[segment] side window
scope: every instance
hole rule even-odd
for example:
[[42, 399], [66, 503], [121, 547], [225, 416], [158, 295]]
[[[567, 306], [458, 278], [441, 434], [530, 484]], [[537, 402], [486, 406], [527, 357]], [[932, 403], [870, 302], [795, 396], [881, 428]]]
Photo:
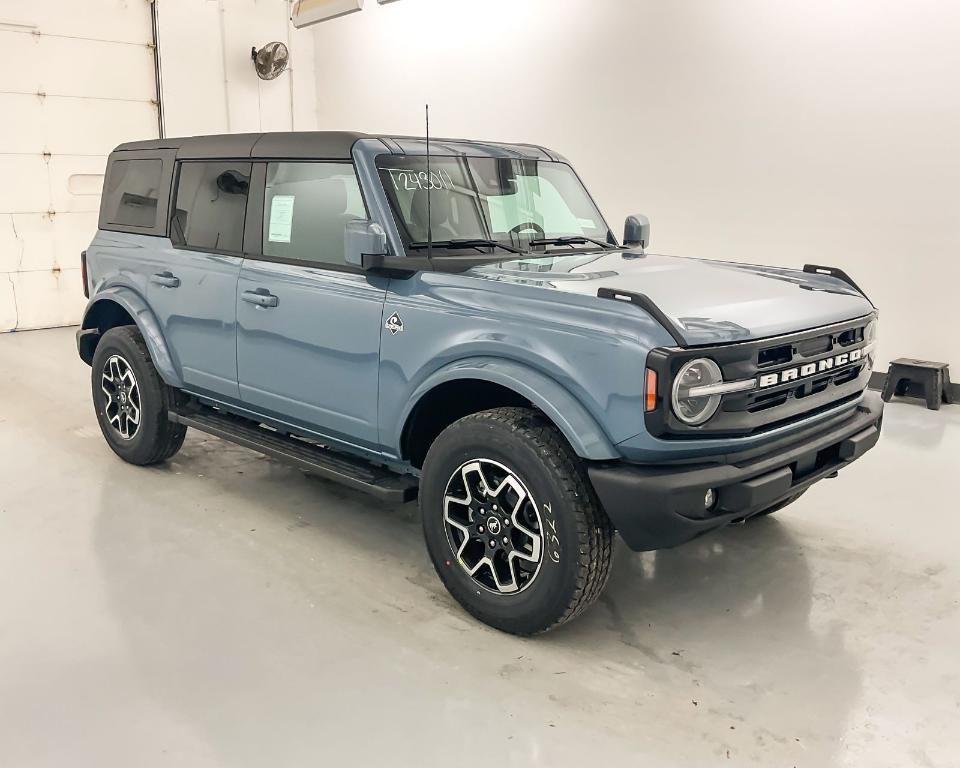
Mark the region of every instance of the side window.
[[245, 213], [251, 169], [251, 163], [191, 161], [181, 163], [170, 230], [172, 240], [176, 244], [213, 251], [241, 252], [242, 247]]
[[104, 192], [103, 209], [106, 215], [106, 221], [111, 224], [149, 229], [155, 227], [163, 166], [161, 159], [138, 159], [136, 160], [118, 160], [113, 162], [110, 167]]
[[345, 226], [349, 221], [366, 218], [367, 214], [353, 165], [349, 163], [291, 162], [276, 162], [267, 165], [263, 230], [263, 254], [269, 256], [337, 265], [344, 265]]

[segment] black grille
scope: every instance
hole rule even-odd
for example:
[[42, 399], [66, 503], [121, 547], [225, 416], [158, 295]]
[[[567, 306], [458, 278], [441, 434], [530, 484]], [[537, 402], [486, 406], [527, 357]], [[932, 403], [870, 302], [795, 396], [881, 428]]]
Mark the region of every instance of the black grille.
[[719, 363], [725, 382], [747, 380], [775, 374], [834, 358], [838, 355], [864, 347], [864, 328], [873, 319], [872, 315], [851, 321], [776, 338], [719, 346], [688, 349], [658, 349], [650, 353], [647, 364], [658, 372], [658, 410], [646, 414], [647, 428], [652, 434], [665, 437], [724, 436], [742, 436], [770, 430], [856, 400], [867, 385], [871, 369], [866, 360], [838, 366], [767, 387], [723, 395], [718, 413], [704, 425], [692, 427], [681, 422], [672, 414], [669, 393], [675, 374], [684, 363], [694, 358], [709, 357]]

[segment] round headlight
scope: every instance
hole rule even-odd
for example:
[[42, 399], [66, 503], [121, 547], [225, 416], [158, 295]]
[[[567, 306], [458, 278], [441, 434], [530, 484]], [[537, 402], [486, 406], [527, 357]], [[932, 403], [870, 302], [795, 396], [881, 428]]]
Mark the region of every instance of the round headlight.
[[719, 406], [721, 398], [719, 394], [691, 397], [690, 392], [692, 388], [721, 383], [723, 379], [720, 369], [714, 361], [704, 358], [689, 361], [680, 368], [674, 381], [672, 392], [672, 405], [675, 415], [683, 422], [690, 425], [699, 425], [710, 419], [714, 414]]

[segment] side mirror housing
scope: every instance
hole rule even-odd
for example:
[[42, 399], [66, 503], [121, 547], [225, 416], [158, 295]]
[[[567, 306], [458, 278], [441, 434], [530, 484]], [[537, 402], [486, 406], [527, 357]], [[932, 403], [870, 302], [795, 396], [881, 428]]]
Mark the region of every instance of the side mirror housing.
[[385, 230], [377, 224], [368, 220], [355, 220], [347, 223], [345, 229], [345, 262], [350, 265], [365, 270], [372, 269], [382, 266], [384, 259], [388, 256]]
[[648, 246], [650, 237], [650, 224], [649, 219], [644, 215], [638, 214], [626, 217], [624, 228], [623, 244], [632, 247], [638, 246], [644, 249]]

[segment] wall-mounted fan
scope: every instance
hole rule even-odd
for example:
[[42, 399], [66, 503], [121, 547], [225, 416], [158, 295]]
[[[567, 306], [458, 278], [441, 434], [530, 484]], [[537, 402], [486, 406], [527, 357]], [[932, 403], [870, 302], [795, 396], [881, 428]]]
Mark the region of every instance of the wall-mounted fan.
[[264, 80], [271, 80], [276, 78], [287, 68], [289, 61], [289, 50], [284, 43], [275, 41], [267, 44], [258, 50], [256, 47], [252, 48], [251, 55], [258, 77]]

